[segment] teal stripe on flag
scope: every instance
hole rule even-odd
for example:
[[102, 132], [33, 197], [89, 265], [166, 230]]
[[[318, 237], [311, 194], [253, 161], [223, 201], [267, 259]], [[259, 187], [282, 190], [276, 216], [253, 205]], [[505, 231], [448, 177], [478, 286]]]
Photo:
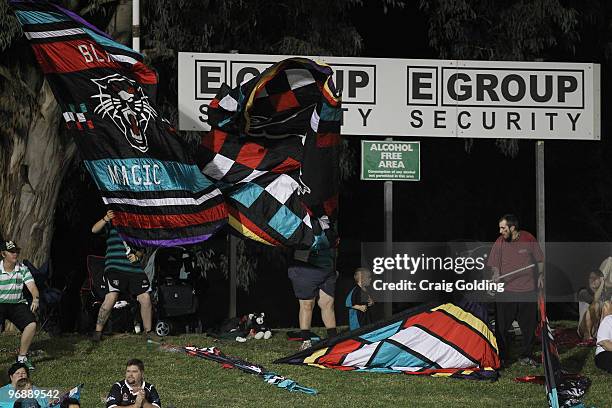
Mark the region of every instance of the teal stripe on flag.
[[14, 12], [22, 24], [43, 24], [59, 22], [66, 21], [70, 21], [67, 17], [59, 13], [52, 12], [30, 11], [18, 10]]
[[360, 336], [363, 339], [371, 342], [375, 342], [383, 340], [397, 333], [400, 328], [402, 321], [398, 321], [400, 322], [394, 323], [389, 325]]
[[370, 362], [369, 365], [373, 367], [422, 367], [426, 368], [431, 367], [431, 364], [424, 361], [405, 350], [391, 343], [383, 342]]
[[197, 166], [173, 161], [162, 161], [150, 158], [131, 158], [127, 159], [104, 159], [89, 161], [84, 161], [87, 168], [101, 191], [128, 191], [143, 192], [176, 190], [198, 192], [210, 187], [212, 183], [201, 173]]
[[124, 50], [135, 54], [139, 54], [134, 50], [122, 44], [116, 42], [106, 37], [100, 35], [89, 29], [85, 27], [82, 27], [87, 34], [94, 40], [98, 43], [104, 46], [116, 48]]

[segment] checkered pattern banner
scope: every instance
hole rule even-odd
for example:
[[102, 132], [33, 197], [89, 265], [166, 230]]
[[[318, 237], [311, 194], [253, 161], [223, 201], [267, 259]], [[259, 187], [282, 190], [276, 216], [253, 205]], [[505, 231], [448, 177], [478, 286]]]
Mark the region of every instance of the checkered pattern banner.
[[337, 240], [334, 225], [337, 215], [338, 169], [338, 152], [340, 140], [340, 102], [333, 87], [331, 67], [302, 58], [292, 58], [277, 63], [258, 76], [234, 89], [224, 86], [209, 106], [209, 120], [212, 130], [203, 136], [198, 160], [205, 175], [220, 182], [230, 208], [230, 224], [245, 236], [268, 244], [301, 248], [322, 249], [334, 246]]

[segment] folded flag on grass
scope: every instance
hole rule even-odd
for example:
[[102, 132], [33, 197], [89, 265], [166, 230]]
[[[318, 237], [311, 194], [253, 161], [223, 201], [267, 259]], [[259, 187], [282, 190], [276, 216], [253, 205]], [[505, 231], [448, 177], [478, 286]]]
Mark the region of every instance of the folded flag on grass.
[[49, 2], [40, 2], [9, 0], [34, 51], [35, 56], [61, 108], [68, 132], [73, 136], [85, 165], [95, 182], [107, 207], [115, 211], [114, 225], [125, 240], [138, 246], [175, 246], [201, 242], [227, 223], [227, 212], [221, 192], [199, 170], [184, 144], [167, 121], [162, 118], [154, 102], [157, 80], [157, 74], [143, 63], [142, 55], [112, 39], [107, 35], [72, 12]]
[[290, 58], [275, 64], [259, 75], [233, 89], [224, 84], [208, 108], [208, 122], [213, 129], [203, 136], [198, 160], [205, 175], [220, 182], [227, 198], [230, 225], [245, 236], [266, 244], [311, 249], [326, 249], [336, 245], [337, 237], [335, 227], [337, 216], [341, 106], [333, 85], [331, 67], [303, 58]]
[[81, 393], [81, 389], [83, 388], [84, 384], [80, 384], [69, 390], [60, 396], [59, 400], [56, 404], [52, 405], [50, 405], [50, 408], [60, 408], [62, 403], [67, 400], [72, 399], [79, 401], [80, 401]]
[[313, 388], [305, 387], [290, 379], [266, 370], [263, 366], [249, 362], [233, 356], [229, 356], [225, 354], [219, 349], [215, 347], [202, 348], [187, 346], [160, 345], [161, 351], [178, 352], [183, 352], [190, 356], [202, 358], [220, 363], [225, 368], [236, 368], [248, 374], [254, 374], [261, 377], [265, 382], [287, 390], [293, 392], [302, 392], [311, 395], [316, 395], [317, 391]]
[[[546, 312], [546, 305], [544, 291], [541, 287], [538, 300], [540, 322], [540, 326], [542, 349], [542, 355], [544, 370], [544, 383], [550, 408], [577, 408], [585, 406], [580, 401], [590, 386], [590, 380], [583, 376], [573, 374], [569, 374], [562, 370], [557, 347], [554, 336], [549, 324]], [[526, 382], [538, 382], [536, 381], [523, 381]]]
[[447, 303], [421, 306], [395, 315], [388, 321], [364, 327], [316, 344], [310, 348], [288, 357], [277, 360], [276, 363], [298, 364], [349, 371], [399, 373], [471, 379], [497, 379], [497, 370], [500, 364], [496, 339], [484, 321], [471, 312], [468, 305], [463, 306]]

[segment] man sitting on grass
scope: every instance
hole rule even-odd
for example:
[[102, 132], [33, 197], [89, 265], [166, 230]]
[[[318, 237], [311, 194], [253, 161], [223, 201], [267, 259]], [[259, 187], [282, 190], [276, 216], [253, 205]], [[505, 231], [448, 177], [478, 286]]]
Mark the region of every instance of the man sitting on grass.
[[161, 404], [159, 396], [154, 386], [144, 381], [144, 363], [138, 359], [132, 359], [127, 362], [125, 375], [125, 379], [117, 382], [113, 385], [106, 400], [106, 408], [120, 407], [147, 408], [161, 408]]

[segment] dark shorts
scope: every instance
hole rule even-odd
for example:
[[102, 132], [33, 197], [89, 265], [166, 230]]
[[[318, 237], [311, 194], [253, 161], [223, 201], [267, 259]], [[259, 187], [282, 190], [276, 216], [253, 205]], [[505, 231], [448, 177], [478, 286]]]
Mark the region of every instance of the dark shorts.
[[118, 292], [126, 294], [129, 294], [137, 296], [150, 290], [150, 283], [146, 274], [144, 273], [134, 273], [114, 271], [107, 271], [104, 276], [103, 288], [108, 292]]
[[297, 266], [295, 265], [288, 268], [288, 275], [293, 287], [296, 298], [303, 300], [307, 300], [316, 298], [321, 290], [330, 296], [334, 298], [335, 290], [335, 286], [337, 278], [337, 273], [335, 272], [308, 266]]
[[25, 327], [31, 323], [36, 322], [36, 318], [31, 311], [29, 306], [24, 303], [0, 303], [0, 321], [4, 321], [5, 318], [10, 321], [21, 331], [23, 331]]

